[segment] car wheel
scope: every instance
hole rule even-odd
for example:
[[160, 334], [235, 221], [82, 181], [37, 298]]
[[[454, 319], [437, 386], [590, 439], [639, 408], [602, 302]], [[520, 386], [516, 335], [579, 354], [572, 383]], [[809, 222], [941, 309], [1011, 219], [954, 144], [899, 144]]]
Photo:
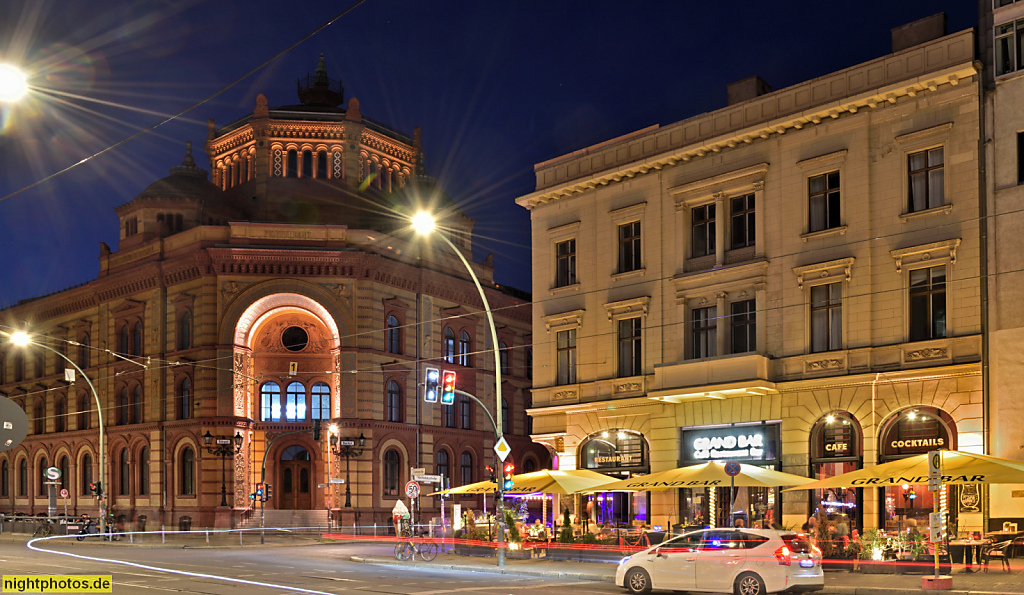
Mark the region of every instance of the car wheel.
[[757, 574], [751, 573], [743, 573], [736, 579], [734, 589], [735, 595], [764, 595], [767, 591], [763, 580]]
[[651, 592], [651, 582], [649, 574], [643, 569], [638, 567], [630, 569], [625, 575], [624, 582], [624, 587], [632, 593], [639, 594], [647, 594]]

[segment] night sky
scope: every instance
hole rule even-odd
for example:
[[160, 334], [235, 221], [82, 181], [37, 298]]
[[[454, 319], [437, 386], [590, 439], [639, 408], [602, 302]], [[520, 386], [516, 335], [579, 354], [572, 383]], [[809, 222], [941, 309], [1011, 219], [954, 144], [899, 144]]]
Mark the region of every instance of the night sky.
[[428, 171], [476, 223], [475, 260], [495, 252], [496, 281], [530, 290], [529, 215], [513, 199], [534, 190], [533, 164], [654, 124], [664, 125], [725, 106], [725, 84], [756, 74], [778, 89], [890, 53], [890, 28], [939, 12], [948, 13], [950, 33], [974, 26], [978, 4], [970, 0], [902, 0], [878, 3], [820, 2], [579, 1], [559, 0], [513, 2], [369, 0], [240, 83], [175, 120], [26, 191], [10, 195], [205, 99], [302, 39], [351, 5], [350, 0], [293, 2], [166, 0], [1, 0], [0, 5], [0, 61], [21, 66], [37, 90], [16, 105], [0, 105], [0, 183], [0, 215], [0, 307], [88, 282], [97, 276], [100, 241], [117, 251], [118, 223], [113, 208], [127, 202], [182, 161], [186, 141], [193, 141], [197, 162], [209, 171], [203, 149], [209, 117], [220, 127], [253, 112], [256, 94], [265, 93], [271, 107], [297, 103], [296, 80], [314, 71], [319, 54], [324, 55], [330, 77], [343, 80], [346, 97], [358, 97], [363, 115], [407, 134], [421, 126]]

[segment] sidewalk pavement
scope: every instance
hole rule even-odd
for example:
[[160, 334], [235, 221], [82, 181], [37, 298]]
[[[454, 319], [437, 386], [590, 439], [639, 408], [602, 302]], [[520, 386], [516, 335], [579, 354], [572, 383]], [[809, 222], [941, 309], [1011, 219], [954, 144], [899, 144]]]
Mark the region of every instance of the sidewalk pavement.
[[[579, 580], [612, 583], [614, 579], [616, 564], [605, 563], [562, 561], [549, 561], [542, 558], [529, 560], [507, 559], [505, 567], [497, 568], [495, 559], [462, 556], [451, 554], [441, 554], [432, 562], [413, 561], [403, 562], [387, 556], [352, 556], [351, 561], [371, 564], [411, 566], [426, 569], [438, 569]], [[844, 571], [826, 571], [825, 576], [825, 590], [817, 592], [824, 595], [887, 595], [922, 594], [922, 575], [866, 574]], [[1024, 593], [1024, 570], [1002, 571], [997, 564], [990, 572], [965, 573], [960, 566], [953, 571], [953, 590], [941, 592], [952, 595], [1018, 595]]]

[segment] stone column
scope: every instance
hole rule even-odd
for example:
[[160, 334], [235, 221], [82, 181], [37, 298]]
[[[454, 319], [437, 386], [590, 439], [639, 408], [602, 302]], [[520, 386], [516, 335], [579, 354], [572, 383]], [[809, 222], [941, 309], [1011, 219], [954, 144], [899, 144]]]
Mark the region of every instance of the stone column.
[[759, 258], [765, 256], [765, 218], [764, 181], [760, 180], [753, 183], [754, 192], [755, 210], [755, 257]]
[[728, 353], [729, 347], [728, 335], [731, 328], [729, 314], [726, 309], [727, 305], [726, 300], [727, 296], [727, 292], [720, 292], [716, 294], [716, 314], [717, 318], [716, 323], [716, 355], [720, 356]]
[[715, 253], [716, 267], [720, 267], [724, 265], [726, 248], [726, 228], [729, 222], [726, 206], [727, 195], [721, 192], [714, 194], [715, 204], [715, 219], [716, 249]]

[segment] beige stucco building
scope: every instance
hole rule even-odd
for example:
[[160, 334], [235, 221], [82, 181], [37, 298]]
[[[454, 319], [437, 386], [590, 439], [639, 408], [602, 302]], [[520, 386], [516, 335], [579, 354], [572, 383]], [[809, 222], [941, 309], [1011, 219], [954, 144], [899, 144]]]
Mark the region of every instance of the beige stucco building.
[[[941, 447], [983, 451], [982, 346], [979, 217], [979, 75], [973, 30], [929, 36], [930, 20], [909, 31], [932, 40], [901, 48], [905, 34], [895, 32], [893, 54], [774, 92], [757, 77], [730, 86], [728, 107], [665, 126], [654, 126], [535, 165], [536, 191], [516, 199], [532, 216], [535, 370], [532, 415], [535, 440], [549, 445], [562, 468], [589, 468], [620, 475], [654, 472], [708, 460], [737, 459], [797, 474], [825, 476]], [[751, 523], [780, 523], [798, 527], [821, 508], [862, 528], [904, 522], [931, 509], [930, 493], [896, 487], [833, 493], [739, 490], [733, 514]], [[728, 488], [594, 496], [587, 512], [598, 522], [644, 520], [660, 526], [727, 520]], [[981, 506], [950, 506], [960, 530], [982, 528]]]

